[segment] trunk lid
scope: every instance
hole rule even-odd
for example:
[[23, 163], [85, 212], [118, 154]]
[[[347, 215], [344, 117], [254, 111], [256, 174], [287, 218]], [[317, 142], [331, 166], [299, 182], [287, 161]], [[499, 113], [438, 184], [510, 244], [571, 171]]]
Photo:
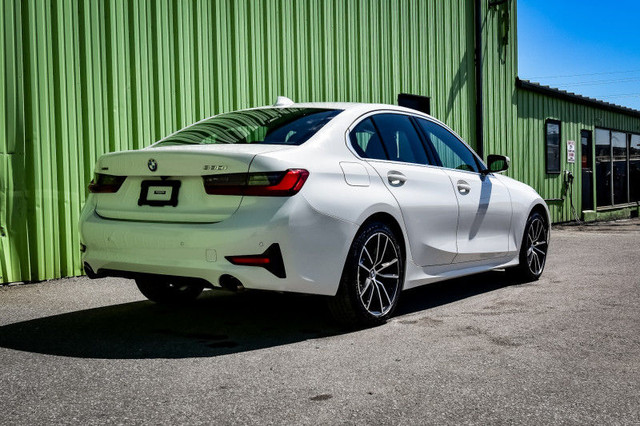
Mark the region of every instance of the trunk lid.
[[113, 153], [102, 156], [96, 166], [96, 173], [127, 177], [116, 193], [95, 193], [97, 214], [106, 218], [124, 220], [168, 222], [206, 223], [219, 222], [231, 216], [239, 206], [243, 196], [227, 195], [209, 195], [205, 192], [202, 176], [207, 175], [239, 173], [248, 173], [249, 167], [255, 155], [289, 148], [281, 146], [257, 145], [226, 145], [200, 146], [174, 146]]

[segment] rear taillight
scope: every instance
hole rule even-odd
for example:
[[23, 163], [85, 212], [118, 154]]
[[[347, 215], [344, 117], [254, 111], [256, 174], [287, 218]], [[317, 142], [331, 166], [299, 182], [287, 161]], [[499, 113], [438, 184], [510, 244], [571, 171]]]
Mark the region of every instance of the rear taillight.
[[289, 196], [294, 195], [299, 192], [309, 175], [309, 171], [302, 169], [290, 169], [285, 171], [277, 172], [241, 173], [203, 176], [204, 187], [207, 194], [214, 195], [239, 195], [262, 196]]
[[90, 193], [113, 193], [117, 192], [122, 185], [126, 178], [126, 176], [116, 176], [96, 173], [94, 179], [90, 183], [88, 187]]

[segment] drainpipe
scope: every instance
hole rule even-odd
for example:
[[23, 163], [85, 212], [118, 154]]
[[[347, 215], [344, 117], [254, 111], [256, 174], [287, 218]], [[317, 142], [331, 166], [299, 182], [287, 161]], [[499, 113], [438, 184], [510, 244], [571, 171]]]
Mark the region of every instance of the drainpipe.
[[475, 74], [476, 96], [476, 107], [475, 111], [476, 117], [476, 151], [481, 158], [484, 158], [483, 127], [483, 89], [482, 46], [482, 0], [476, 0], [474, 12], [475, 18]]

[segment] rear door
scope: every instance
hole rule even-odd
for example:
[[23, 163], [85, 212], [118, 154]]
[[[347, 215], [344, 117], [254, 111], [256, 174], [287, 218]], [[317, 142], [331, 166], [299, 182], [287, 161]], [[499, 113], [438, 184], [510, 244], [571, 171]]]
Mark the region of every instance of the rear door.
[[511, 227], [512, 207], [508, 189], [494, 176], [490, 174], [486, 175], [479, 173], [479, 165], [470, 149], [453, 134], [439, 124], [423, 119], [416, 119], [417, 123], [426, 136], [432, 150], [436, 153], [438, 162], [450, 179], [459, 207], [457, 233], [456, 237], [458, 253], [453, 263], [491, 259], [505, 255], [508, 250], [509, 232]]
[[409, 239], [408, 243], [415, 263], [420, 266], [451, 264], [456, 255], [457, 201], [448, 176], [442, 169], [428, 165], [430, 160], [412, 120], [407, 115], [392, 113], [380, 113], [368, 117], [358, 123], [351, 131], [349, 136], [353, 149], [376, 170], [399, 204]]

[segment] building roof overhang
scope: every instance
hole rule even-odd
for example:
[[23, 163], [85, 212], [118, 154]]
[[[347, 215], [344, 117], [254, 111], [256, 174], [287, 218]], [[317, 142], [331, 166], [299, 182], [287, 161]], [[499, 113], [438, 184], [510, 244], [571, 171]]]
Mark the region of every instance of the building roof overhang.
[[523, 80], [519, 78], [516, 78], [516, 87], [520, 88], [552, 97], [583, 105], [597, 108], [638, 118], [640, 118], [640, 111], [630, 108], [606, 102], [598, 99], [592, 98], [566, 91], [539, 84], [528, 80]]

